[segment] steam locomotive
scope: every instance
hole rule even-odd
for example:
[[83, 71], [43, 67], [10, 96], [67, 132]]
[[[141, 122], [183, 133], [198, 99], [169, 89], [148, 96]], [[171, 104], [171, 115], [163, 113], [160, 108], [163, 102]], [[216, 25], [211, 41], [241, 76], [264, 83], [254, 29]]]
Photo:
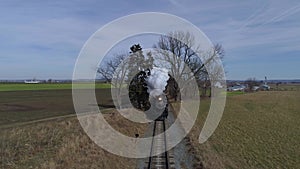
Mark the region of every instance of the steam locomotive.
[[158, 90], [154, 90], [150, 92], [149, 97], [149, 101], [151, 105], [151, 106], [148, 112], [145, 112], [148, 119], [149, 118], [151, 120], [161, 121], [166, 119], [168, 116], [168, 100], [165, 93], [162, 91]]
[[136, 74], [130, 83], [129, 88], [129, 98], [131, 102], [132, 105], [137, 109], [141, 110], [145, 112], [146, 116], [149, 120], [154, 120], [161, 121], [167, 118], [168, 116], [168, 100], [165, 91], [164, 91], [160, 89], [151, 89], [149, 93], [148, 88], [145, 79], [149, 74], [143, 71], [140, 71], [137, 75]]

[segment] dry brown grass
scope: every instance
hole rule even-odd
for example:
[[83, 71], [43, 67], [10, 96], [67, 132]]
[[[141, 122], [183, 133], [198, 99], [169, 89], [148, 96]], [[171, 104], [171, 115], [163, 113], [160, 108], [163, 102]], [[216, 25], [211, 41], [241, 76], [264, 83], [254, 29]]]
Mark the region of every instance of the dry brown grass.
[[[5, 168], [59, 168], [63, 169], [68, 168], [80, 168], [84, 169], [89, 168], [132, 168], [136, 166], [136, 160], [117, 156], [110, 153], [97, 146], [83, 131], [76, 117], [72, 118], [64, 119], [25, 126], [2, 130], [1, 133], [1, 156], [0, 167]], [[133, 136], [137, 131], [142, 134], [145, 126], [131, 125], [132, 123], [113, 112], [108, 113], [110, 114], [105, 114], [106, 120], [110, 123], [115, 125], [112, 126], [128, 135]]]
[[210, 139], [203, 144], [198, 144], [198, 138], [208, 111], [209, 105], [209, 100], [205, 100], [201, 102], [199, 117], [189, 136], [199, 158], [203, 163], [204, 167], [213, 169], [218, 168], [241, 168], [245, 169], [252, 168], [290, 168], [292, 169], [300, 167], [300, 127], [299, 123], [300, 115], [300, 95], [299, 91], [271, 91], [269, 92], [260, 92], [242, 95], [232, 96], [227, 98], [227, 102], [222, 119], [217, 129]]

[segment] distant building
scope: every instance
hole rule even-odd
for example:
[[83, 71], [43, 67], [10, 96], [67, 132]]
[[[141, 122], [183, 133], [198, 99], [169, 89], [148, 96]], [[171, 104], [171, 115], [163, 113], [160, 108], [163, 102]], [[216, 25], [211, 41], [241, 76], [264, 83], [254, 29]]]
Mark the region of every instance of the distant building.
[[29, 84], [36, 84], [41, 83], [41, 81], [34, 79], [32, 80], [25, 80], [24, 83]]
[[270, 86], [267, 84], [267, 78], [265, 75], [265, 80], [263, 85], [260, 86], [261, 90], [270, 90]]
[[260, 89], [263, 90], [270, 90], [270, 86], [265, 84], [264, 84], [260, 86]]
[[227, 91], [246, 91], [244, 90], [248, 87], [239, 83], [235, 83], [237, 84], [233, 86], [227, 88]]
[[223, 88], [223, 87], [220, 82], [216, 82], [214, 86], [214, 87], [219, 88]]

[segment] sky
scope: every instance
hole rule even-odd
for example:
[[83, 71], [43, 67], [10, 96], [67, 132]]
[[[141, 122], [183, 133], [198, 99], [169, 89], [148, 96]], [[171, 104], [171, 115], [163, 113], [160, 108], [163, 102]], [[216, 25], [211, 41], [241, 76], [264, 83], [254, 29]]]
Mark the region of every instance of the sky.
[[227, 79], [244, 80], [250, 78], [262, 79], [266, 76], [270, 79], [300, 79], [299, 67], [300, 63], [300, 2], [296, 0], [254, 0], [248, 1], [226, 0], [213, 0], [209, 1], [195, 0], [188, 0], [184, 1], [174, 0], [135, 1], [121, 0], [62, 0], [56, 1], [24, 0], [2, 0], [0, 8], [0, 79], [30, 79], [34, 78], [41, 79], [71, 79], [75, 63], [81, 49], [90, 36], [104, 25], [120, 17], [140, 12], [160, 12], [172, 14], [183, 18], [197, 26], [214, 44], [219, 43], [224, 47], [225, 53], [224, 62]]

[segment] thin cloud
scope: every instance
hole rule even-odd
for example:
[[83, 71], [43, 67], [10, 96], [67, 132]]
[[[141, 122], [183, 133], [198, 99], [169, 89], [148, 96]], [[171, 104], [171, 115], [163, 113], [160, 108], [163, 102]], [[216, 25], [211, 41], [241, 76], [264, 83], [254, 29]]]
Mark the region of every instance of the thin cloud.
[[272, 18], [268, 21], [263, 24], [263, 25], [266, 24], [277, 22], [283, 19], [299, 12], [300, 10], [300, 4], [298, 5], [293, 7], [286, 10], [282, 12], [278, 15]]
[[[247, 59], [247, 64], [257, 65], [257, 57], [263, 57], [267, 60], [274, 57], [278, 58], [283, 55], [287, 57], [291, 56], [294, 60], [291, 64], [300, 63], [295, 56], [300, 51], [300, 33], [298, 30], [300, 26], [300, 5], [299, 1], [289, 0], [285, 2], [277, 0], [259, 1], [205, 1], [191, 0], [184, 2], [177, 0], [159, 1], [128, 3], [124, 1], [76, 1], [72, 2], [67, 0], [38, 2], [34, 0], [30, 0], [25, 3], [21, 4], [16, 1], [4, 1], [0, 7], [1, 21], [0, 32], [0, 78], [8, 77], [8, 73], [11, 77], [27, 77], [32, 78], [33, 72], [40, 72], [39, 76], [47, 78], [48, 75], [70, 78], [71, 78], [72, 66], [81, 48], [87, 39], [98, 29], [105, 24], [119, 17], [137, 12], [152, 11], [156, 11], [170, 13], [187, 19], [198, 27], [210, 38], [213, 43], [220, 43], [225, 47], [226, 55], [225, 59], [228, 72], [232, 72], [231, 67], [236, 63], [231, 61], [239, 57], [240, 61]], [[114, 39], [122, 28], [117, 28], [111, 31], [111, 34], [100, 38]], [[27, 71], [21, 71], [13, 70], [9, 73], [5, 71], [8, 65], [11, 67], [20, 67]], [[142, 21], [137, 21], [137, 26], [143, 27]], [[292, 74], [296, 77], [300, 77], [288, 71], [286, 74]], [[246, 74], [250, 74], [252, 70], [248, 69]], [[59, 60], [65, 63], [55, 63]], [[61, 72], [69, 72], [64, 74]]]

